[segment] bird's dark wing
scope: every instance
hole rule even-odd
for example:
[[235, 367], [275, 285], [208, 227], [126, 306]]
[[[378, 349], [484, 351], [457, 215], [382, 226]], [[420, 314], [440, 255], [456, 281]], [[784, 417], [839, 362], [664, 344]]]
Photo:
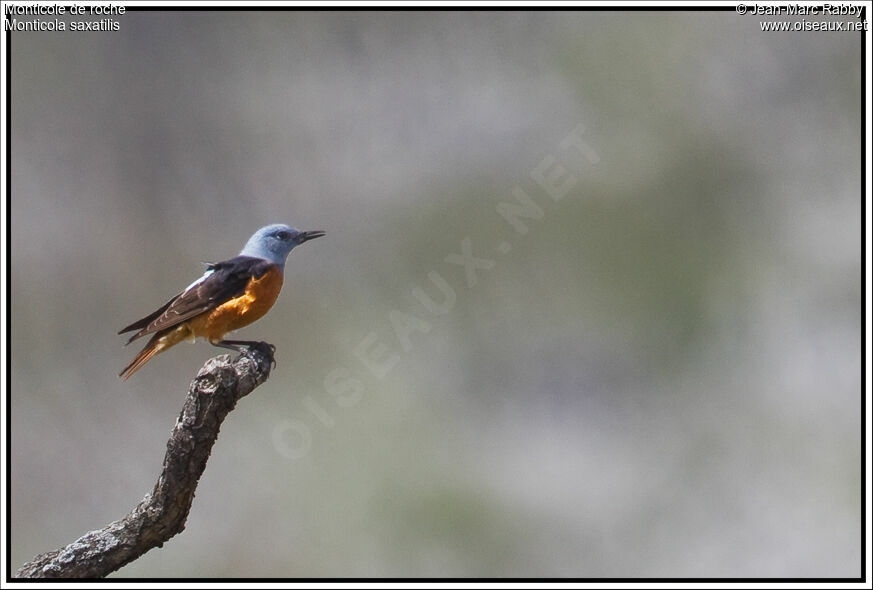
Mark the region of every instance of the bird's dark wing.
[[191, 285], [154, 312], [122, 329], [119, 334], [135, 330], [140, 330], [130, 338], [129, 343], [143, 336], [165, 330], [212, 309], [244, 293], [250, 280], [261, 276], [272, 267], [272, 263], [263, 259], [244, 256], [239, 256], [229, 260], [209, 265], [209, 269], [203, 277]]

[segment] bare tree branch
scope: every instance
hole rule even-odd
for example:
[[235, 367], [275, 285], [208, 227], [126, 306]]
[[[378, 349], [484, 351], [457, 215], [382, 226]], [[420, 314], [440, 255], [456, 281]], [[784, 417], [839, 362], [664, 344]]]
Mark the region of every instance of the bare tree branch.
[[194, 496], [197, 484], [203, 472], [223, 420], [241, 398], [247, 395], [268, 378], [273, 360], [272, 346], [262, 343], [231, 361], [229, 355], [222, 355], [208, 360], [191, 383], [182, 409], [168, 442], [162, 470], [154, 489], [127, 516], [100, 529], [90, 532], [63, 548], [38, 555], [16, 572], [15, 578], [98, 578], [103, 577], [136, 559], [154, 547], [158, 547], [183, 530]]

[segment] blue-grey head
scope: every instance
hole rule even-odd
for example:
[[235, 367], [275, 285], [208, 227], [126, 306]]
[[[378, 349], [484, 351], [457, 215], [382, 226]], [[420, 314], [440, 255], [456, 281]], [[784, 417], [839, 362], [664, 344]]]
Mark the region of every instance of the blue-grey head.
[[273, 224], [261, 228], [252, 235], [239, 255], [261, 258], [283, 267], [287, 257], [293, 248], [309, 240], [323, 236], [325, 232], [320, 230], [308, 231], [300, 231], [285, 224]]

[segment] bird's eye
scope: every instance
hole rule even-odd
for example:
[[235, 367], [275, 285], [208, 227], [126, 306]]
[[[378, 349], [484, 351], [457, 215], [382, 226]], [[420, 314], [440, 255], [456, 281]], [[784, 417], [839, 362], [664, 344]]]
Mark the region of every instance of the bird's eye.
[[290, 240], [291, 236], [290, 232], [285, 231], [281, 231], [276, 234], [277, 238], [283, 241], [287, 241]]

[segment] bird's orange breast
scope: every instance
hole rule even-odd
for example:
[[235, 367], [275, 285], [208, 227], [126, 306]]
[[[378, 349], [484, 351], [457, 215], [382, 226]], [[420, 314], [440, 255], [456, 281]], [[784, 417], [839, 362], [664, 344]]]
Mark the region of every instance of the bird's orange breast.
[[239, 329], [252, 323], [266, 314], [276, 301], [283, 283], [283, 272], [278, 268], [273, 268], [258, 278], [252, 278], [243, 294], [226, 302], [212, 310], [190, 320], [189, 327], [192, 336], [205, 338], [213, 342], [221, 341], [227, 333]]

